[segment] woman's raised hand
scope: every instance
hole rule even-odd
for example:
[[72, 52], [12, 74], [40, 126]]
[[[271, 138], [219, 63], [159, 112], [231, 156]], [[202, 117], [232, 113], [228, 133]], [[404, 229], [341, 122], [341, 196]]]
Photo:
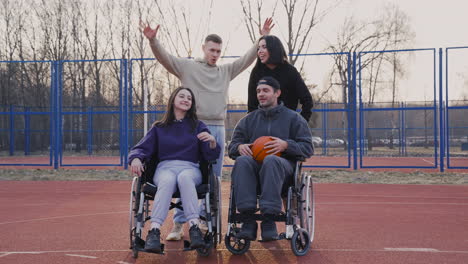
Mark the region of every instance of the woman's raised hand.
[[140, 30], [149, 41], [153, 40], [156, 36], [159, 29], [160, 25], [157, 25], [155, 29], [152, 29], [147, 21], [147, 23], [145, 23], [140, 20], [139, 26]]
[[269, 35], [271, 30], [275, 25], [274, 23], [273, 25], [273, 20], [270, 16], [270, 18], [267, 18], [264, 23], [263, 26], [260, 30], [260, 34], [263, 36]]

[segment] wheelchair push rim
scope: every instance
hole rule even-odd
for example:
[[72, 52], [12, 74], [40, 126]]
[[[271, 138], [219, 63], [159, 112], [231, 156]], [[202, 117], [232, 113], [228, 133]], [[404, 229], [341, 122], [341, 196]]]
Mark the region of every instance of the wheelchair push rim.
[[301, 193], [301, 200], [303, 201], [301, 205], [300, 227], [306, 230], [308, 234], [311, 244], [314, 240], [315, 228], [315, 201], [313, 189], [313, 183], [311, 175], [305, 175], [302, 177], [303, 181], [303, 185]]
[[136, 247], [136, 242], [137, 236], [141, 236], [141, 229], [139, 234], [138, 235], [136, 224], [136, 214], [137, 206], [139, 203], [140, 197], [138, 183], [139, 185], [139, 179], [138, 177], [134, 177], [132, 181], [131, 191], [130, 193], [129, 216], [129, 225], [130, 245], [130, 249], [132, 249], [132, 253], [133, 258], [137, 258], [138, 256], [138, 251]]

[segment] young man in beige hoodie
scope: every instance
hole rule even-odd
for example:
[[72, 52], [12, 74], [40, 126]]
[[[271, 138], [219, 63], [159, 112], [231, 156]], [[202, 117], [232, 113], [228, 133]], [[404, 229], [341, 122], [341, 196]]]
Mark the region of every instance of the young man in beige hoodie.
[[[148, 40], [153, 53], [157, 60], [164, 66], [166, 70], [173, 74], [180, 79], [182, 86], [190, 88], [194, 93], [197, 103], [197, 114], [199, 119], [205, 123], [221, 148], [221, 152], [213, 169], [215, 174], [221, 178], [225, 145], [225, 132], [224, 121], [226, 117], [226, 113], [228, 101], [228, 90], [231, 79], [232, 80], [253, 63], [257, 57], [258, 39], [253, 45], [246, 54], [232, 62], [221, 65], [216, 64], [221, 55], [222, 43], [222, 38], [215, 34], [211, 34], [206, 37], [202, 49], [204, 57], [193, 60], [191, 59], [177, 57], [170, 54], [163, 48], [160, 42], [156, 37], [160, 24], [153, 29], [149, 24], [140, 22], [140, 29]], [[183, 213], [177, 208], [174, 217], [174, 226], [166, 240], [180, 240], [183, 236], [182, 226], [186, 221]], [[261, 35], [268, 35], [273, 27], [272, 18], [267, 18], [260, 30]]]

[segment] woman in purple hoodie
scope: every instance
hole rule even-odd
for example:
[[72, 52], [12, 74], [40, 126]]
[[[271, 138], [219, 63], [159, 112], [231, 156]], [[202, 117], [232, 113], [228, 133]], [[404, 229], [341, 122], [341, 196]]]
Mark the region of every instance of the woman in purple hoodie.
[[160, 229], [168, 213], [170, 203], [173, 193], [179, 188], [186, 218], [190, 224], [189, 234], [191, 241], [191, 248], [199, 248], [204, 246], [202, 234], [199, 228], [199, 209], [196, 188], [202, 181], [202, 176], [198, 164], [200, 160], [216, 160], [220, 152], [220, 148], [204, 123], [198, 120], [196, 113], [196, 105], [193, 93], [189, 88], [179, 87], [170, 96], [166, 112], [162, 120], [155, 122], [143, 139], [129, 152], [130, 170], [140, 176], [144, 169], [142, 163], [147, 162], [155, 155], [159, 161], [153, 180], [158, 189], [154, 201], [151, 218], [151, 226], [145, 245], [145, 250], [155, 252], [161, 252]]

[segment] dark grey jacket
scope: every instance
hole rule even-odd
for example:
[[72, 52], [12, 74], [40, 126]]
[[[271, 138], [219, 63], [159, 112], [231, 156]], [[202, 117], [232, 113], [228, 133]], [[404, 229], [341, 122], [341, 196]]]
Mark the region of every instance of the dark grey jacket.
[[312, 136], [306, 120], [296, 112], [289, 109], [282, 104], [267, 110], [260, 108], [250, 113], [239, 121], [234, 130], [231, 142], [228, 147], [229, 157], [234, 159], [240, 156], [238, 149], [239, 144], [248, 144], [252, 143], [258, 138], [262, 136], [273, 136], [281, 139], [287, 141], [288, 145], [287, 149], [283, 152], [282, 157], [291, 160], [304, 160], [310, 157], [314, 151], [312, 141]]

